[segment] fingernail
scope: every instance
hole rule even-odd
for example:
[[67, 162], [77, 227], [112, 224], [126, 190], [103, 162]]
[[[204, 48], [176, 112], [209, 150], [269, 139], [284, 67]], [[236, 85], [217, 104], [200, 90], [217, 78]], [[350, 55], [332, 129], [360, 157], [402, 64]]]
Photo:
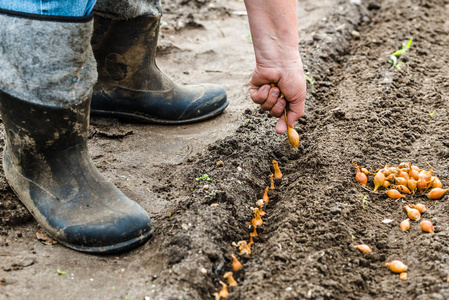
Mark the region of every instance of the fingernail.
[[264, 86], [262, 89], [263, 92], [268, 92], [269, 88], [268, 86]]
[[281, 102], [276, 102], [275, 106], [276, 105], [278, 107], [283, 109], [284, 108], [284, 104], [280, 103]]
[[272, 96], [277, 97], [279, 96], [279, 91], [273, 91], [271, 94]]

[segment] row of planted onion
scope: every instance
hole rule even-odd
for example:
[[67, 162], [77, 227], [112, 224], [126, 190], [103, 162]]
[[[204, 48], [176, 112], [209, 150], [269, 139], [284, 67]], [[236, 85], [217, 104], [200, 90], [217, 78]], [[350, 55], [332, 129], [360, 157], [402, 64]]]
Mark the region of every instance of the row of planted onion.
[[[263, 207], [267, 205], [270, 201], [269, 198], [268, 193], [270, 189], [275, 189], [274, 181], [273, 177], [279, 179], [283, 176], [281, 172], [277, 161], [273, 160], [272, 162], [274, 170], [274, 174], [269, 174], [270, 180], [270, 186], [265, 188], [264, 193], [262, 198], [256, 202], [257, 208], [251, 208], [254, 216], [251, 221], [250, 226], [254, 229], [249, 235], [249, 242], [242, 240], [237, 242], [233, 242], [232, 245], [237, 248], [238, 248], [240, 256], [247, 255], [251, 255], [251, 247], [254, 243], [253, 237], [258, 236], [257, 229], [263, 225], [263, 221], [262, 216], [266, 215], [266, 211], [263, 211]], [[233, 272], [237, 272], [238, 270], [242, 268], [242, 265], [235, 255], [233, 253], [232, 258], [232, 271], [226, 272], [223, 276], [224, 279], [227, 279], [227, 283], [220, 281], [222, 288], [219, 292], [213, 294], [216, 300], [220, 300], [222, 298], [228, 298], [229, 294], [228, 287], [233, 287], [238, 285], [237, 281], [234, 279]]]

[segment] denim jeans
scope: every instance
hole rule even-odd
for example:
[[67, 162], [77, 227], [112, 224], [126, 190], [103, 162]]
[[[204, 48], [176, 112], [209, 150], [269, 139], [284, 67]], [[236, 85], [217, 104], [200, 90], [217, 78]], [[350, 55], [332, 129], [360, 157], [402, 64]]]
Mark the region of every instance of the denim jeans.
[[0, 9], [33, 14], [60, 16], [77, 17], [86, 16], [90, 14], [97, 0], [0, 0]]

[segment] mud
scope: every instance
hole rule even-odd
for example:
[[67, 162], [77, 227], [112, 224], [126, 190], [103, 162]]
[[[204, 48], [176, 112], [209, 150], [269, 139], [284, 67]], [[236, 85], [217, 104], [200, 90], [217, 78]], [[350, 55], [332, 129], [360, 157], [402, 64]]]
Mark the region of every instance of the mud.
[[[430, 164], [445, 186], [449, 185], [448, 163], [449, 153], [448, 78], [449, 1], [406, 0], [399, 2], [391, 0], [363, 2], [347, 1], [324, 2], [314, 20], [301, 30], [301, 51], [306, 70], [314, 80], [314, 85], [308, 84], [306, 114], [295, 127], [301, 137], [299, 149], [292, 149], [285, 137], [274, 132], [275, 119], [249, 103], [246, 84], [252, 68], [251, 49], [244, 44], [248, 33], [242, 3], [235, 1], [196, 1], [167, 2], [159, 63], [170, 66], [166, 72], [181, 83], [215, 80], [225, 86], [232, 102], [226, 113], [214, 120], [193, 126], [164, 127], [120, 124], [113, 121], [93, 120], [89, 145], [96, 166], [130, 197], [143, 206], [154, 220], [155, 236], [145, 245], [133, 251], [116, 256], [93, 256], [71, 251], [59, 245], [44, 245], [36, 240], [37, 225], [16, 199], [2, 176], [0, 180], [1, 213], [0, 250], [0, 298], [17, 299], [213, 299], [212, 294], [219, 291], [223, 274], [231, 269], [231, 254], [237, 255], [244, 267], [234, 274], [240, 286], [229, 288], [231, 299], [449, 299], [448, 205], [446, 196], [439, 200], [430, 200], [420, 195], [397, 201], [387, 198], [384, 191], [373, 193], [371, 180], [365, 190], [355, 182], [353, 161], [373, 171], [387, 164], [395, 165], [407, 161], [427, 169]], [[277, 160], [284, 175], [269, 192], [270, 201], [250, 255], [240, 256], [231, 242], [249, 241], [251, 211], [269, 183], [273, 159]], [[423, 216], [435, 224], [435, 234], [424, 234], [416, 221], [408, 232], [402, 232], [398, 225], [406, 216], [403, 205], [420, 201], [429, 209]], [[383, 263], [398, 259], [408, 265], [408, 280], [402, 281], [385, 267]], [[391, 67], [387, 58], [413, 36], [413, 43], [408, 52], [400, 57], [400, 69]], [[353, 246], [362, 243], [370, 245], [372, 252], [363, 254]], [[212, 182], [196, 180], [204, 174], [208, 174]], [[304, 7], [317, 7], [319, 2], [301, 3]], [[221, 36], [218, 42], [208, 41], [211, 36]], [[242, 25], [239, 31], [232, 29], [231, 23]], [[66, 275], [58, 275], [57, 269], [66, 271]]]

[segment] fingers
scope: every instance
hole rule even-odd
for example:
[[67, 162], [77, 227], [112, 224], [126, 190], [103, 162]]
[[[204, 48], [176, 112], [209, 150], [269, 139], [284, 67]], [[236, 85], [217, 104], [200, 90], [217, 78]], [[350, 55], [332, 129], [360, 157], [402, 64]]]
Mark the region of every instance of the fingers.
[[304, 115], [305, 99], [305, 88], [302, 93], [295, 101], [289, 102], [289, 106], [288, 109], [287, 114], [288, 126], [293, 127], [295, 122], [299, 119]]
[[266, 101], [261, 104], [260, 103], [260, 108], [265, 111], [270, 111], [277, 101], [279, 96], [280, 96], [280, 92], [278, 88], [276, 87], [274, 87], [270, 89]]
[[278, 98], [274, 105], [270, 110], [270, 114], [275, 117], [281, 117], [283, 114], [287, 104], [286, 100], [283, 98]]
[[253, 102], [260, 105], [260, 108], [265, 111], [269, 111], [271, 115], [277, 117], [281, 116], [286, 106], [286, 100], [280, 97], [280, 92], [279, 88], [275, 87], [270, 87], [270, 85], [265, 85], [259, 88], [251, 88], [250, 92]]
[[263, 104], [267, 99], [269, 94], [270, 86], [271, 85], [266, 84], [260, 87], [251, 87], [250, 91], [250, 95], [253, 102], [257, 104]]
[[[304, 115], [305, 97], [305, 92], [303, 92], [303, 93], [297, 100], [290, 102], [289, 103], [287, 114], [288, 126], [293, 127], [294, 127], [295, 122]], [[275, 129], [277, 133], [282, 134], [286, 132], [287, 130], [287, 123], [286, 123], [284, 114], [283, 113], [281, 117], [278, 121], [276, 125]]]
[[282, 115], [279, 119], [275, 127], [276, 132], [279, 134], [284, 134], [287, 130], [287, 124], [286, 124], [284, 115]]

